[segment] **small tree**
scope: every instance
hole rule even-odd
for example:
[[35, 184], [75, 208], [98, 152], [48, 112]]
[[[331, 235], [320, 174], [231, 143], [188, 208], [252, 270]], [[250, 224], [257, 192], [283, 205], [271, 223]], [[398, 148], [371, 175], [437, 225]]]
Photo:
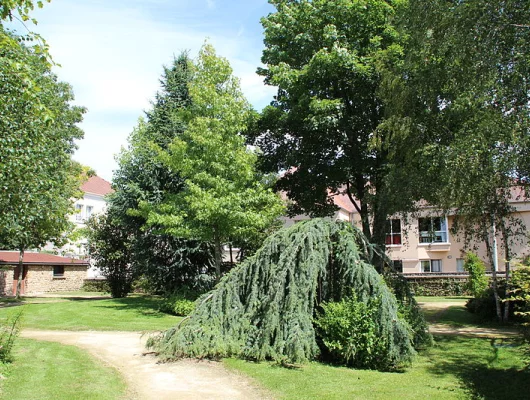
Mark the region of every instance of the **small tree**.
[[485, 273], [486, 269], [484, 264], [476, 254], [472, 253], [467, 253], [465, 259], [464, 265], [464, 269], [469, 275], [468, 279], [467, 288], [473, 295], [474, 297], [478, 298], [482, 296], [486, 291], [489, 285], [488, 278]]
[[217, 280], [221, 277], [222, 245], [233, 239], [252, 237], [272, 224], [283, 211], [281, 199], [261, 182], [255, 168], [256, 154], [246, 147], [241, 132], [245, 131], [253, 116], [252, 109], [241, 92], [238, 80], [232, 76], [232, 70], [227, 60], [216, 56], [212, 45], [204, 45], [200, 52], [193, 76], [188, 85], [191, 102], [180, 114], [186, 125], [186, 130], [175, 138], [167, 151], [160, 149], [161, 159], [185, 181], [183, 190], [170, 196], [159, 206], [155, 207], [144, 202], [142, 207], [147, 214], [147, 223], [156, 226], [162, 225], [169, 234], [213, 242]]
[[93, 216], [87, 223], [87, 233], [90, 255], [107, 279], [110, 289], [112, 297], [117, 298], [126, 297], [131, 290], [133, 278], [132, 270], [130, 267], [130, 260], [131, 236], [115, 216], [108, 212], [98, 216]]

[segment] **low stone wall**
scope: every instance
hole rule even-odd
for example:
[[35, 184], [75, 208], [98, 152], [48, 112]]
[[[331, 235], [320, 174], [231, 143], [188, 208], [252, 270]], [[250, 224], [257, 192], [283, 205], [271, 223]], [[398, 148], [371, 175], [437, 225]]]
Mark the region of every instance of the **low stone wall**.
[[26, 279], [26, 294], [34, 294], [61, 291], [75, 291], [80, 290], [86, 277], [87, 265], [64, 265], [64, 277], [53, 277], [53, 266], [44, 265], [40, 266], [31, 265], [29, 267]]

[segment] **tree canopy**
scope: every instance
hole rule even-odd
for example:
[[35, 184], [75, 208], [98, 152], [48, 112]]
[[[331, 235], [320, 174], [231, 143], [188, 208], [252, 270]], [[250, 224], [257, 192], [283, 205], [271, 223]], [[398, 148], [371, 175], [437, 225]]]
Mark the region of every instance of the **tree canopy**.
[[191, 103], [178, 113], [185, 125], [185, 130], [173, 139], [167, 150], [159, 147], [160, 157], [170, 170], [182, 178], [184, 183], [182, 191], [166, 197], [163, 203], [156, 207], [142, 202], [148, 225], [163, 226], [167, 233], [177, 236], [214, 242], [216, 273], [220, 277], [222, 245], [235, 239], [255, 236], [270, 226], [281, 213], [283, 208], [280, 198], [263, 184], [255, 169], [256, 154], [246, 147], [241, 134], [252, 120], [253, 111], [241, 92], [238, 79], [232, 76], [232, 70], [227, 60], [217, 56], [211, 45], [205, 45], [201, 50], [188, 86]]
[[[290, 1], [272, 0], [277, 10], [261, 20], [265, 31], [265, 48], [262, 59], [266, 67], [258, 69], [267, 84], [277, 86], [278, 92], [270, 107], [265, 108], [258, 124], [253, 133], [253, 141], [263, 152], [260, 165], [267, 171], [287, 171], [278, 182], [278, 189], [285, 191], [295, 204], [291, 212], [315, 215], [327, 215], [335, 208], [329, 195], [341, 191], [349, 194], [362, 219], [364, 233], [372, 240], [384, 245], [385, 221], [388, 215], [396, 211], [395, 199], [386, 185], [386, 177], [390, 168], [388, 154], [390, 134], [380, 126], [386, 116], [384, 96], [382, 91], [383, 77], [381, 71], [386, 65], [398, 62], [402, 52], [400, 35], [392, 21], [403, 2], [375, 0], [364, 1], [340, 0], [335, 1], [315, 0]], [[370, 213], [374, 217], [371, 224], [369, 218]]]
[[0, 175], [0, 241], [5, 248], [26, 249], [30, 247], [39, 247], [50, 241], [61, 242], [69, 227], [67, 215], [73, 211], [73, 198], [79, 195], [79, 183], [80, 167], [70, 159], [75, 147], [74, 140], [82, 138], [83, 132], [75, 125], [82, 120], [83, 108], [71, 105], [73, 94], [70, 85], [58, 81], [45, 61], [29, 47], [24, 46], [17, 38], [0, 27], [0, 158], [1, 162]]

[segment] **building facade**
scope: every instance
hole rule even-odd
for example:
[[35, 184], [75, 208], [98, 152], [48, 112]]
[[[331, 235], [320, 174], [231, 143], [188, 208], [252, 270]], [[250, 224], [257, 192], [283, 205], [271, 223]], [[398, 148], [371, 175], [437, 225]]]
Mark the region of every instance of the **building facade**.
[[[461, 235], [456, 236], [451, 233], [451, 229], [454, 219], [454, 215], [443, 215], [434, 208], [429, 206], [423, 206], [416, 215], [404, 218], [396, 216], [387, 220], [386, 243], [387, 254], [393, 260], [395, 268], [406, 274], [439, 274], [464, 272], [463, 265], [466, 252], [473, 251], [483, 260], [488, 269], [492, 269], [484, 243], [464, 243], [464, 239]], [[360, 215], [346, 195], [336, 195], [333, 199], [338, 208], [332, 219], [349, 221], [357, 227], [362, 230]], [[530, 227], [530, 201], [513, 198], [510, 203], [515, 209], [515, 216], [522, 220], [526, 227]], [[509, 248], [513, 259], [522, 258], [530, 254], [530, 248], [527, 238], [522, 237]], [[505, 252], [501, 245], [501, 238], [498, 234], [497, 263], [498, 271], [505, 271]], [[291, 218], [284, 217], [284, 226], [288, 226], [305, 219], [310, 219], [305, 215], [298, 215]]]

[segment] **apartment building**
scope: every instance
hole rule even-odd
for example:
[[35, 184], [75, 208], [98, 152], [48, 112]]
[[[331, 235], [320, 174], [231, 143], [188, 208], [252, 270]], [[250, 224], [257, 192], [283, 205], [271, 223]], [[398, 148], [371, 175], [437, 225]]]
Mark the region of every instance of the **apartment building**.
[[[405, 218], [395, 217], [391, 218], [387, 221], [386, 244], [387, 254], [393, 261], [396, 268], [405, 274], [439, 274], [464, 272], [463, 268], [465, 253], [469, 251], [476, 252], [491, 271], [491, 267], [484, 243], [471, 243], [466, 246], [463, 236], [450, 233], [455, 215], [443, 215], [433, 207], [425, 205], [419, 212]], [[347, 196], [341, 194], [332, 197], [338, 209], [331, 219], [349, 221], [361, 229], [361, 218]], [[530, 201], [515, 196], [510, 202], [514, 208], [516, 216], [522, 220], [526, 227], [530, 227]], [[513, 258], [521, 258], [526, 255], [530, 255], [530, 248], [527, 237], [521, 237], [519, 243], [514, 243], [510, 250]], [[498, 255], [497, 259], [498, 271], [505, 271], [505, 252], [501, 245], [501, 238], [498, 234]], [[284, 226], [288, 226], [310, 217], [304, 215], [300, 215], [290, 218], [284, 217]]]

